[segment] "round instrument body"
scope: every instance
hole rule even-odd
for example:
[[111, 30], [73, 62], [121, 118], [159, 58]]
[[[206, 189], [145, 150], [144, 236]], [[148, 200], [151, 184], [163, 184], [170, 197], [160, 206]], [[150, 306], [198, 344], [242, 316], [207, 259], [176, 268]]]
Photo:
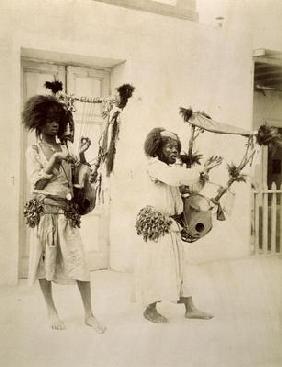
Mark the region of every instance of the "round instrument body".
[[96, 200], [96, 191], [94, 187], [90, 182], [90, 178], [91, 170], [89, 166], [85, 164], [81, 164], [77, 167], [75, 167], [74, 177], [74, 181], [73, 190], [74, 196], [73, 200], [77, 205], [79, 214], [84, 215], [90, 212], [95, 208]]
[[183, 205], [182, 222], [183, 228], [181, 234], [182, 241], [191, 243], [201, 238], [207, 234], [212, 228], [212, 208], [208, 199], [202, 195], [198, 194], [193, 194], [183, 198]]

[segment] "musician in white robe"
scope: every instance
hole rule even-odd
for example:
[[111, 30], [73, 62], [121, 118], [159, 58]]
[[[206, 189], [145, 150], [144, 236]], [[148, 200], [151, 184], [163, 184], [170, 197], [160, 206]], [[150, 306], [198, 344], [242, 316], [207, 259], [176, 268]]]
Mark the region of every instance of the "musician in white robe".
[[184, 277], [184, 258], [183, 247], [188, 245], [182, 243], [180, 233], [181, 227], [170, 217], [182, 213], [183, 207], [179, 186], [189, 186], [192, 191], [200, 191], [208, 178], [205, 172], [200, 173], [194, 169], [188, 169], [175, 164], [180, 155], [181, 144], [177, 135], [160, 128], [155, 128], [149, 133], [145, 142], [145, 152], [148, 157], [147, 173], [148, 177], [148, 186], [144, 191], [148, 194], [144, 196], [144, 207], [149, 205], [172, 221], [168, 232], [159, 236], [157, 240], [139, 241], [137, 252], [136, 275], [136, 298], [145, 305], [144, 317], [154, 323], [163, 323], [168, 321], [166, 317], [160, 314], [157, 309], [157, 303], [163, 301], [170, 301], [185, 304], [185, 318], [192, 318], [209, 319], [214, 317], [210, 314], [199, 310], [193, 304], [189, 278]]

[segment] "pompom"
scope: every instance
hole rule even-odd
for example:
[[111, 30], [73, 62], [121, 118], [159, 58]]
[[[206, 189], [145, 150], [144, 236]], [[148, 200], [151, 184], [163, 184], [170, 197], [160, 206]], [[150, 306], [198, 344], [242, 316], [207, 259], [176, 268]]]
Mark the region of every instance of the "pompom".
[[53, 94], [57, 94], [56, 93], [63, 90], [63, 83], [60, 81], [56, 80], [52, 82], [48, 81], [46, 81], [45, 84], [46, 89], [47, 89], [51, 90]]
[[260, 145], [270, 145], [281, 144], [282, 142], [282, 137], [279, 133], [277, 128], [264, 124], [265, 125], [261, 125], [258, 131], [257, 139], [257, 143]]
[[190, 118], [191, 118], [193, 113], [191, 108], [187, 109], [182, 107], [180, 107], [180, 112], [179, 112], [182, 117], [184, 121], [184, 122], [188, 122]]
[[128, 84], [123, 84], [125, 85], [120, 86], [117, 90], [119, 94], [120, 100], [118, 106], [119, 108], [123, 109], [126, 105], [128, 101], [129, 98], [131, 98], [133, 93], [135, 89], [132, 85]]

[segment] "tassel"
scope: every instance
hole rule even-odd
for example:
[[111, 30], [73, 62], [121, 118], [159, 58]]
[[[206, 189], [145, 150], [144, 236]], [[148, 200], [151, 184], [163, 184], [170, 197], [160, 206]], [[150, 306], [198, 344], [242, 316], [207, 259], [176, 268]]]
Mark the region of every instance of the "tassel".
[[217, 220], [221, 221], [225, 221], [226, 219], [226, 217], [220, 203], [217, 203], [218, 206], [217, 211]]
[[119, 112], [115, 112], [114, 117], [113, 115], [112, 133], [111, 138], [108, 149], [107, 153], [106, 162], [107, 176], [108, 176], [112, 173], [113, 169], [114, 161], [116, 150], [116, 143], [118, 136], [119, 132], [118, 119]]
[[117, 90], [119, 94], [119, 102], [118, 107], [122, 109], [126, 106], [127, 103], [129, 98], [131, 98], [133, 93], [135, 89], [132, 85], [128, 84], [123, 84], [125, 85], [120, 86]]

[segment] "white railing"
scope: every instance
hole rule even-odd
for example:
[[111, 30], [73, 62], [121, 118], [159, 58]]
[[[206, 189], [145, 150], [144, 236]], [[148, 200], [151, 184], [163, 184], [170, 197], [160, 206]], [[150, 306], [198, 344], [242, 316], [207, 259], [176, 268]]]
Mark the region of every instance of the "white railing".
[[269, 189], [266, 187], [261, 188], [252, 192], [253, 194], [253, 232], [254, 254], [282, 254], [282, 184], [278, 190], [274, 181]]

